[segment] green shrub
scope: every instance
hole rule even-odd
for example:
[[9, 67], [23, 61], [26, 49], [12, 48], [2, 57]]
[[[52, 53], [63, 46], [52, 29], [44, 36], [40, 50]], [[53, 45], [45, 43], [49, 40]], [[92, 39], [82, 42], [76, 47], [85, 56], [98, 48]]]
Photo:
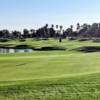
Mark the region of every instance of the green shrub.
[[21, 42], [25, 42], [27, 40], [23, 39], [18, 40]]
[[6, 39], [0, 39], [0, 42], [8, 42], [10, 40]]

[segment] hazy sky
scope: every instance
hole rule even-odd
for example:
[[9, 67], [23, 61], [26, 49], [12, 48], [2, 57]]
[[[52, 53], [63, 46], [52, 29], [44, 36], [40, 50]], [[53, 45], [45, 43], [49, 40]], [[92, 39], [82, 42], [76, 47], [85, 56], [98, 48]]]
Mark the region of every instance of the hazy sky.
[[21, 30], [24, 28], [37, 28], [47, 23], [50, 24], [61, 24], [65, 26], [66, 28], [70, 25], [72, 24], [76, 24], [78, 22], [83, 23], [87, 23], [100, 22], [100, 0], [0, 0], [0, 29], [6, 28], [12, 30], [16, 29]]

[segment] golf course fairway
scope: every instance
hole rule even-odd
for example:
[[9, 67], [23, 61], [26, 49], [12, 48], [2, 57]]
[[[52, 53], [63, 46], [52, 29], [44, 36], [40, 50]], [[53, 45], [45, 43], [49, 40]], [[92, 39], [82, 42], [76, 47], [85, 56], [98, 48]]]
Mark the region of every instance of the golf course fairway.
[[100, 53], [83, 53], [71, 52], [55, 51], [53, 52], [36, 52], [25, 54], [26, 53], [6, 54], [1, 54], [0, 57], [0, 100], [87, 100], [97, 100], [97, 98], [99, 98], [100, 91], [99, 87], [100, 79], [99, 80], [100, 74], [100, 57]]
[[[98, 52], [89, 53], [79, 52], [71, 50], [77, 47], [91, 45], [99, 45], [99, 43], [92, 43], [91, 41], [83, 42], [67, 42], [63, 41], [60, 45], [64, 46], [69, 47], [68, 50], [62, 51], [34, 51], [30, 53], [8, 53], [0, 54], [0, 100], [100, 100], [100, 53]], [[53, 41], [54, 42], [47, 41], [48, 43], [42, 45], [47, 45], [47, 44], [51, 45], [56, 43]]]

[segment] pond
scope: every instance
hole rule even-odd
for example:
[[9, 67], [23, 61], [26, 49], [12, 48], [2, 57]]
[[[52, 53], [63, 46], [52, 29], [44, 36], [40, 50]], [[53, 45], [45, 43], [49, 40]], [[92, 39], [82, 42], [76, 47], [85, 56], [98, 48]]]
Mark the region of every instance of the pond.
[[12, 53], [23, 52], [21, 53], [26, 52], [40, 51], [56, 51], [61, 50], [59, 51], [66, 50], [66, 48], [65, 47], [55, 46], [49, 46], [37, 48], [35, 48], [24, 46], [17, 46], [15, 47], [0, 47], [0, 53]]
[[26, 52], [33, 52], [33, 49], [22, 49], [10, 48], [0, 48], [0, 53], [18, 53], [18, 52], [20, 53], [23, 52], [21, 53]]

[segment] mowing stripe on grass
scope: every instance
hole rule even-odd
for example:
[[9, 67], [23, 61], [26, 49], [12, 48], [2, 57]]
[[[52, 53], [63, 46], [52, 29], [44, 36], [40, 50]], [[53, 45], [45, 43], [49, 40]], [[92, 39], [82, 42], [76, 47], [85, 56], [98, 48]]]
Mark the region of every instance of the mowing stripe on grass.
[[1, 59], [21, 59], [24, 58], [22, 59], [33, 58], [51, 58], [58, 57], [62, 57], [71, 56], [73, 54], [68, 54], [70, 55], [56, 55], [44, 56], [25, 56], [13, 57], [4, 57], [0, 58]]

